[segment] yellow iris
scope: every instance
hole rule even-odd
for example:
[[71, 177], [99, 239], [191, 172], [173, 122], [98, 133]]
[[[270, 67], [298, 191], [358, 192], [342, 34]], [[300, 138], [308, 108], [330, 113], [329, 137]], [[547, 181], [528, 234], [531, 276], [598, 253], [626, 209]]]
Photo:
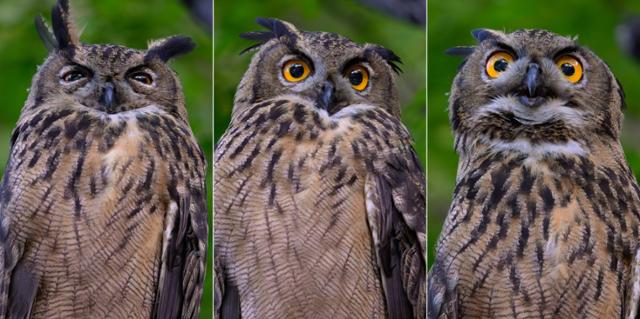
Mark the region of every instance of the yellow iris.
[[497, 51], [491, 55], [487, 61], [486, 66], [486, 72], [489, 77], [493, 79], [498, 78], [502, 73], [506, 71], [510, 63], [514, 60], [512, 55], [504, 51]]
[[361, 65], [357, 64], [350, 67], [345, 71], [344, 75], [349, 81], [353, 89], [358, 91], [362, 91], [366, 89], [368, 85], [369, 81], [369, 73], [367, 68]]
[[560, 70], [568, 81], [572, 83], [577, 83], [582, 79], [583, 73], [583, 69], [582, 65], [578, 59], [573, 56], [569, 55], [564, 55], [556, 60], [556, 65]]
[[300, 59], [293, 59], [286, 62], [283, 67], [282, 70], [283, 77], [290, 82], [299, 82], [307, 78], [311, 74], [311, 69], [309, 65], [304, 61]]

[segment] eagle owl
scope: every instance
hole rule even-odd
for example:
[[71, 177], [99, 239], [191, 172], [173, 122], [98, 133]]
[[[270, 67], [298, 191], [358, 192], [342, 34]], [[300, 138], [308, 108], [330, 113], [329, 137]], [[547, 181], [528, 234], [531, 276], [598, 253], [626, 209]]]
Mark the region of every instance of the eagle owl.
[[473, 31], [478, 46], [453, 48], [449, 53], [467, 56], [454, 81], [450, 96], [450, 119], [455, 137], [455, 147], [460, 157], [453, 201], [436, 249], [436, 260], [429, 277], [429, 314], [431, 318], [623, 318], [635, 318], [640, 291], [640, 258], [638, 254], [640, 207], [638, 186], [626, 161], [619, 141], [624, 103], [622, 88], [606, 64], [592, 52], [571, 39], [542, 30], [520, 30], [510, 33], [488, 30]]
[[269, 30], [243, 34], [244, 38], [260, 42], [250, 48], [258, 49], [237, 90], [231, 122], [215, 151], [215, 212], [216, 312], [224, 318], [424, 318], [426, 299], [426, 264], [423, 250], [425, 242], [425, 195], [424, 176], [407, 131], [398, 118], [400, 110], [395, 80], [399, 58], [389, 50], [374, 44], [359, 45], [342, 36], [333, 33], [301, 31], [291, 24], [280, 20], [258, 18], [257, 22]]
[[189, 126], [179, 79], [166, 63], [170, 58], [191, 50], [194, 45], [188, 37], [176, 36], [151, 43], [147, 50], [138, 50], [116, 45], [94, 45], [81, 43], [71, 20], [68, 1], [60, 0], [52, 11], [52, 33], [41, 18], [36, 20], [37, 29], [50, 53], [34, 77], [29, 95], [11, 139], [10, 157], [0, 189], [0, 318], [150, 318], [194, 318], [198, 316], [205, 266], [207, 231], [207, 211], [205, 199], [205, 160]]

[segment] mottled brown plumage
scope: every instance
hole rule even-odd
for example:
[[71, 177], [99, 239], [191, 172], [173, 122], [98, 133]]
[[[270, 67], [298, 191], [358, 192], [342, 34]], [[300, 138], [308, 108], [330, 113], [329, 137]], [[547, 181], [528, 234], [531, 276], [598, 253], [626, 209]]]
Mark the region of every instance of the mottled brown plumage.
[[80, 43], [72, 25], [67, 1], [59, 1], [53, 10], [53, 35], [39, 19], [36, 26], [51, 53], [34, 77], [31, 90], [11, 139], [11, 152], [0, 189], [0, 272], [0, 318], [197, 318], [205, 270], [207, 230], [204, 176], [205, 160], [188, 125], [181, 89], [177, 78], [164, 62], [172, 56], [189, 51], [194, 46], [187, 37], [174, 37], [152, 43], [147, 52], [114, 45], [89, 45]]
[[[429, 277], [429, 318], [635, 318], [638, 299], [638, 262], [640, 207], [639, 188], [625, 159], [619, 140], [624, 95], [620, 86], [604, 62], [572, 39], [541, 30], [521, 30], [508, 34], [490, 30], [478, 30], [473, 33], [479, 43], [477, 47], [455, 49], [449, 52], [468, 55], [454, 82], [450, 98], [450, 116], [460, 157], [457, 181], [452, 204], [436, 248], [436, 260]], [[490, 76], [488, 60], [497, 51], [509, 53], [514, 58], [495, 79]], [[579, 80], [570, 77], [579, 71], [559, 62], [567, 55], [577, 60], [585, 71]]]
[[[290, 24], [276, 19], [258, 19], [269, 31], [248, 33], [244, 37], [262, 41], [238, 89], [231, 123], [216, 149], [215, 192], [216, 313], [222, 318], [423, 318], [425, 314], [425, 261], [423, 252], [425, 236], [425, 213], [424, 178], [408, 133], [398, 118], [399, 110], [393, 70], [399, 60], [390, 51], [374, 45], [358, 45], [341, 36], [329, 33], [300, 31]], [[308, 77], [298, 83], [290, 83], [283, 76], [283, 67], [290, 59], [301, 59], [313, 69]], [[365, 66], [371, 75], [369, 85], [364, 91], [356, 91], [344, 71], [354, 64]]]

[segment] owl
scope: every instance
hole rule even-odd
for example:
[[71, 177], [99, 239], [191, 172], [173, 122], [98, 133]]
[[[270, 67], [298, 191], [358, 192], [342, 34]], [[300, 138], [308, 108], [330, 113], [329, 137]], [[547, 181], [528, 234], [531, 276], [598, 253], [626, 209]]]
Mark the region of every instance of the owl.
[[138, 50], [116, 45], [94, 45], [81, 43], [69, 13], [69, 1], [61, 0], [52, 9], [52, 33], [41, 18], [36, 20], [37, 29], [50, 53], [34, 77], [30, 91], [11, 139], [10, 156], [0, 188], [0, 318], [197, 318], [205, 270], [207, 230], [207, 210], [205, 198], [205, 159], [190, 129], [178, 77], [167, 65], [168, 59], [193, 49], [194, 43], [185, 36], [175, 36], [151, 43], [147, 50]]
[[640, 294], [640, 260], [639, 249], [640, 197], [637, 183], [627, 163], [619, 140], [625, 94], [608, 66], [596, 55], [573, 39], [542, 30], [520, 30], [510, 33], [483, 29], [473, 31], [478, 46], [453, 48], [449, 53], [465, 56], [465, 61], [454, 80], [449, 99], [450, 121], [453, 129], [459, 162], [453, 200], [436, 248], [436, 261], [429, 275], [429, 318], [635, 318]]
[[258, 49], [236, 92], [231, 122], [215, 151], [215, 229], [214, 233], [216, 274], [215, 308], [219, 318], [423, 318], [426, 314], [425, 207], [425, 179], [408, 132], [399, 119], [400, 108], [395, 80], [400, 60], [392, 51], [373, 44], [359, 45], [342, 36], [331, 33], [302, 31], [286, 21], [259, 18], [256, 22], [269, 30], [243, 34], [244, 38], [259, 42], [248, 49]]

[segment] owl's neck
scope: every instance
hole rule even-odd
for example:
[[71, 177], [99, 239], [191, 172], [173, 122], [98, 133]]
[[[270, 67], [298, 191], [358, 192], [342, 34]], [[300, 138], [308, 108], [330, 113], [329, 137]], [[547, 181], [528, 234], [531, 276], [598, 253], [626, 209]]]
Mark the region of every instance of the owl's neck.
[[529, 167], [545, 167], [550, 168], [549, 173], [553, 174], [556, 166], [571, 161], [586, 161], [593, 163], [594, 167], [604, 167], [617, 168], [621, 165], [627, 166], [623, 151], [619, 142], [610, 140], [606, 141], [596, 140], [588, 143], [584, 141], [571, 140], [561, 143], [547, 143], [543, 142], [533, 143], [527, 140], [521, 139], [510, 141], [499, 141], [476, 138], [472, 141], [466, 140], [464, 136], [456, 136], [456, 149], [460, 156], [458, 171], [459, 177], [469, 172], [477, 163], [493, 159], [498, 161], [514, 159]]

